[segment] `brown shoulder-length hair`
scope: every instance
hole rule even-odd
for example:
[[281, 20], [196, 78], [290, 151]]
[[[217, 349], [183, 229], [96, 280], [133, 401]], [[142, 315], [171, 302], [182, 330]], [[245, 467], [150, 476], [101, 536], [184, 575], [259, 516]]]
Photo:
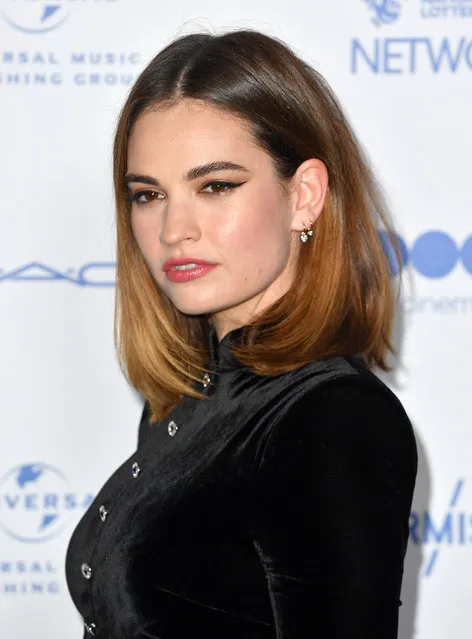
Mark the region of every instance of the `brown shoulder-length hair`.
[[311, 361], [341, 355], [362, 354], [367, 364], [387, 369], [386, 357], [392, 349], [391, 336], [395, 302], [389, 264], [377, 232], [379, 223], [394, 238], [375, 178], [333, 92], [321, 75], [279, 40], [253, 30], [238, 30], [219, 35], [199, 33], [179, 37], [166, 46], [145, 68], [133, 86], [119, 116], [114, 143], [114, 182], [117, 216], [117, 266], [115, 320], [115, 344], [122, 369], [130, 383], [148, 400], [152, 421], [163, 419], [184, 395], [206, 399], [197, 389], [207, 363], [208, 316], [202, 315], [188, 316], [179, 311], [157, 286], [141, 254], [131, 228], [130, 207], [123, 179], [126, 173], [128, 141], [134, 123], [144, 113], [188, 99], [197, 99], [237, 116], [250, 130], [259, 145], [271, 156], [282, 185], [286, 183], [302, 162], [312, 157], [322, 160], [328, 169], [329, 189], [323, 211], [315, 223], [313, 236], [301, 248], [293, 287], [243, 331], [243, 339], [231, 348], [240, 361], [259, 375], [279, 375]]

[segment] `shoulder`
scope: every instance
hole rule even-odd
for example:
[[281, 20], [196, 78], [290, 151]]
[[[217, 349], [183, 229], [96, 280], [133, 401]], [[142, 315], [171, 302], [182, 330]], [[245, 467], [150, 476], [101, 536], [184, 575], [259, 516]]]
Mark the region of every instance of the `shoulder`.
[[[358, 417], [370, 421], [389, 415], [411, 426], [408, 416], [400, 400], [392, 390], [357, 357], [339, 357], [315, 364], [309, 378], [304, 380], [301, 392], [294, 394], [289, 398], [273, 424], [275, 428], [280, 427], [286, 420], [297, 414], [305, 417], [302, 421], [316, 421], [321, 423], [321, 417], [329, 416], [331, 422], [336, 416], [340, 419]], [[320, 377], [320, 369], [324, 375]]]
[[411, 424], [404, 407], [400, 400], [393, 390], [357, 358], [339, 358], [343, 364], [337, 364], [334, 368], [334, 374], [319, 384], [307, 389], [288, 409], [288, 411], [311, 411], [315, 410], [318, 417], [329, 416], [331, 422], [335, 417], [343, 421], [348, 417], [351, 421], [356, 418], [371, 423], [390, 416], [394, 420], [402, 422], [411, 428]]
[[256, 466], [259, 470], [280, 464], [289, 455], [309, 463], [322, 451], [334, 461], [350, 458], [359, 460], [380, 459], [390, 461], [394, 458], [399, 464], [404, 463], [416, 474], [417, 458], [416, 440], [411, 422], [400, 400], [390, 388], [355, 358], [343, 358], [344, 364], [335, 366], [336, 374], [319, 384], [307, 389], [287, 404], [269, 426], [257, 455]]

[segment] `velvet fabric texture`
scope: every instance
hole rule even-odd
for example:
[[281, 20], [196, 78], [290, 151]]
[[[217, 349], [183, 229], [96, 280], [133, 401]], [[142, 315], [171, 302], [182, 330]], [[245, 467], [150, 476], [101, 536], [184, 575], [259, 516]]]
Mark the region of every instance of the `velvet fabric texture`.
[[84, 621], [84, 636], [105, 639], [325, 639], [396, 639], [404, 561], [409, 531], [408, 522], [417, 471], [417, 450], [412, 426], [399, 400], [364, 364], [360, 357], [339, 357], [311, 363], [276, 377], [256, 377], [233, 356], [229, 346], [242, 336], [243, 327], [229, 332], [219, 344], [213, 326], [209, 334], [211, 384], [204, 390], [210, 400], [187, 399], [161, 422], [150, 426], [146, 405], [140, 423], [137, 449], [107, 481], [73, 533], [66, 557], [66, 577], [72, 598]]

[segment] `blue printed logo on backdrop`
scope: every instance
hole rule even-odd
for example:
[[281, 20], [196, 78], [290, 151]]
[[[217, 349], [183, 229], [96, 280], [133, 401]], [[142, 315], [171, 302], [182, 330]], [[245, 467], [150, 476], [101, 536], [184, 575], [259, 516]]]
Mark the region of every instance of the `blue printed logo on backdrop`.
[[420, 17], [427, 19], [452, 18], [472, 18], [472, 5], [469, 0], [420, 0]]
[[436, 564], [442, 547], [465, 546], [472, 544], [472, 514], [460, 508], [459, 501], [465, 485], [465, 479], [459, 478], [453, 488], [447, 509], [439, 518], [428, 511], [422, 512], [412, 511], [409, 518], [410, 542], [415, 545], [421, 545], [426, 548], [431, 548], [431, 553], [427, 556], [423, 573], [424, 577], [430, 577]]
[[[394, 27], [395, 37], [377, 37], [369, 41], [364, 38], [353, 37], [351, 41], [350, 68], [352, 75], [363, 71], [376, 74], [414, 74], [425, 71], [437, 74], [443, 72], [455, 73], [464, 70], [472, 71], [472, 40], [469, 36], [453, 37], [446, 35], [442, 37], [428, 37], [421, 28], [421, 35], [412, 34], [413, 21], [406, 35], [398, 34], [398, 29]], [[472, 0], [412, 0], [418, 8], [420, 19], [430, 22], [434, 19], [451, 19], [472, 18]], [[372, 23], [379, 27], [395, 25], [399, 22], [403, 23], [403, 9], [407, 7], [400, 1], [359, 0], [370, 13]], [[413, 9], [415, 5], [409, 2], [409, 10]]]
[[[19, 85], [60, 87], [66, 84], [73, 84], [80, 87], [99, 86], [115, 87], [120, 86], [131, 86], [137, 76], [134, 71], [141, 63], [141, 54], [137, 52], [90, 51], [78, 50], [62, 53], [55, 51], [42, 51], [37, 48], [37, 38], [32, 38], [32, 43], [35, 49], [8, 50], [0, 51], [0, 84], [14, 87]], [[53, 2], [38, 0], [0, 0], [0, 19], [10, 26], [24, 33], [42, 36], [64, 24], [72, 11], [92, 9], [99, 3], [116, 8], [118, 0], [64, 0]], [[89, 23], [94, 20], [88, 13], [84, 18]]]
[[437, 279], [447, 277], [460, 263], [467, 274], [472, 274], [472, 234], [462, 244], [458, 244], [451, 236], [442, 231], [432, 230], [422, 234], [408, 247], [404, 239], [400, 235], [395, 235], [400, 252], [402, 265], [399, 265], [391, 239], [387, 233], [383, 231], [379, 232], [381, 242], [390, 264], [392, 274], [398, 275], [401, 269], [409, 265], [413, 267], [416, 272], [427, 278]]
[[[440, 297], [434, 292], [434, 288], [425, 285], [422, 294], [418, 295], [419, 290], [424, 286], [419, 287], [414, 294], [403, 295], [401, 299], [402, 308], [405, 313], [419, 313], [430, 312], [442, 314], [459, 314], [472, 313], [472, 297], [469, 286], [464, 290], [465, 277], [472, 275], [472, 234], [464, 242], [459, 242], [443, 231], [434, 230], [425, 232], [419, 236], [411, 243], [407, 244], [404, 238], [396, 234], [393, 239], [386, 231], [379, 231], [380, 240], [390, 264], [392, 275], [397, 277], [404, 268], [409, 267], [417, 274], [431, 280], [439, 280], [455, 274], [459, 276], [452, 288], [438, 286], [436, 290], [441, 291]], [[400, 264], [394, 248], [394, 244], [398, 246], [400, 254]]]
[[379, 27], [383, 25], [389, 25], [397, 21], [400, 16], [401, 10], [401, 2], [397, 0], [364, 0], [368, 6], [373, 15], [371, 20], [373, 24]]
[[66, 527], [72, 514], [78, 511], [83, 511], [93, 502], [93, 496], [89, 494], [80, 495], [72, 489], [68, 480], [62, 472], [49, 464], [41, 463], [30, 463], [13, 467], [0, 480], [0, 526], [9, 536], [18, 541], [35, 543], [47, 541], [59, 535]]
[[[0, 14], [8, 25], [25, 33], [37, 34], [49, 32], [61, 26], [68, 17], [71, 5], [77, 5], [77, 0], [64, 0], [53, 2], [37, 0], [33, 2], [30, 0], [0, 0]], [[94, 3], [99, 2], [113, 2], [117, 0], [94, 0]]]
[[34, 261], [8, 270], [0, 268], [0, 283], [5, 281], [36, 282], [50, 282], [65, 281], [79, 286], [108, 287], [115, 285], [115, 279], [116, 263], [112, 262], [96, 262], [86, 263], [77, 268], [67, 268], [62, 270], [46, 264], [36, 261]]
[[33, 2], [26, 0], [1, 0], [0, 5], [0, 12], [4, 20], [12, 27], [26, 33], [45, 33], [57, 28], [66, 20], [69, 14], [64, 2]]
[[[419, 16], [424, 19], [457, 18], [472, 18], [472, 3], [468, 0], [417, 0], [419, 8]], [[398, 21], [401, 16], [402, 8], [402, 0], [360, 0], [366, 4], [368, 9], [372, 15], [371, 22], [377, 26], [390, 25]]]

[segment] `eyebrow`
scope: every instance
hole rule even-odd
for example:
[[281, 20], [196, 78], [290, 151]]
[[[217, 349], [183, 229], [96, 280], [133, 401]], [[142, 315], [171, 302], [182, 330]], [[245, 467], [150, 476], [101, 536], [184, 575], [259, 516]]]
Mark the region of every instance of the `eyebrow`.
[[[249, 170], [241, 165], [228, 161], [213, 161], [190, 169], [183, 175], [183, 179], [187, 182], [200, 178], [211, 173], [227, 170], [249, 172]], [[159, 181], [150, 176], [131, 173], [125, 176], [123, 180], [124, 184], [127, 185], [132, 182], [138, 182], [156, 186], [160, 186]]]

